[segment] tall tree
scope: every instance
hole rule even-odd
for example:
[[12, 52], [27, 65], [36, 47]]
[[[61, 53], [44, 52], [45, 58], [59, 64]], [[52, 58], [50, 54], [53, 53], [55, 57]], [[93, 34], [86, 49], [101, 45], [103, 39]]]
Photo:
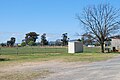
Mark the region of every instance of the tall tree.
[[68, 41], [69, 39], [67, 35], [67, 33], [63, 33], [65, 34], [62, 34], [62, 40], [61, 38], [62, 44], [63, 46], [68, 45]]
[[46, 34], [45, 33], [41, 35], [41, 44], [42, 46], [47, 45], [48, 45], [48, 42], [46, 38]]
[[101, 52], [104, 53], [104, 43], [107, 37], [114, 33], [117, 33], [120, 29], [120, 22], [119, 9], [117, 9], [113, 7], [108, 4], [101, 4], [97, 6], [90, 6], [83, 9], [83, 14], [81, 18], [80, 15], [77, 15], [78, 20], [84, 24], [86, 26], [84, 26], [87, 30], [87, 32], [88, 30], [90, 34], [91, 33], [93, 37], [96, 37], [96, 40], [100, 43], [101, 47]]
[[12, 38], [8, 41], [7, 42], [7, 46], [9, 46], [13, 47], [15, 43], [16, 39], [17, 38], [11, 37]]
[[36, 42], [36, 39], [38, 39], [39, 34], [38, 34], [35, 32], [30, 32], [26, 34], [25, 41], [27, 45], [30, 41]]
[[10, 39], [11, 43], [11, 46], [14, 46], [16, 39], [15, 37], [11, 37], [11, 41]]

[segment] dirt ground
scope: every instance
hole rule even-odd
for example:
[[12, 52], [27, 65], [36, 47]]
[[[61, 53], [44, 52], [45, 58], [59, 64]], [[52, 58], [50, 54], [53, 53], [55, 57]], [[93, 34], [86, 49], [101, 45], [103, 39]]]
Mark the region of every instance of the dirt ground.
[[48, 77], [49, 75], [59, 73], [65, 71], [63, 70], [67, 70], [70, 69], [68, 70], [75, 68], [80, 67], [85, 64], [88, 64], [84, 62], [85, 63], [81, 62], [66, 62], [55, 60], [50, 60], [52, 61], [37, 62], [31, 62], [19, 63], [16, 65], [12, 65], [4, 67], [1, 67], [0, 70], [0, 78], [1, 78], [0, 80], [17, 80], [15, 79], [20, 80], [33, 80], [42, 79]]
[[120, 56], [116, 56], [118, 57], [104, 61], [96, 62], [87, 63], [89, 62], [65, 62], [57, 60], [46, 61], [40, 62], [29, 62], [19, 63], [16, 65], [12, 65], [4, 67], [0, 67], [0, 80], [119, 80], [120, 78]]

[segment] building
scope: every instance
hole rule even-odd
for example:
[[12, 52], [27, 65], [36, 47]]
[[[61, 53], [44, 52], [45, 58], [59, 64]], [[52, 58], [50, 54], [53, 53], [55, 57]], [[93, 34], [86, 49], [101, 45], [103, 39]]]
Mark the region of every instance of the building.
[[105, 50], [109, 50], [108, 53], [109, 51], [116, 52], [120, 52], [120, 35], [116, 35], [118, 36], [113, 36], [108, 38], [105, 42]]
[[68, 44], [68, 53], [79, 53], [83, 52], [83, 43], [79, 41], [69, 41]]
[[111, 45], [110, 46], [112, 51], [115, 51], [120, 52], [120, 35], [115, 36], [110, 37], [111, 39], [110, 43], [111, 41]]

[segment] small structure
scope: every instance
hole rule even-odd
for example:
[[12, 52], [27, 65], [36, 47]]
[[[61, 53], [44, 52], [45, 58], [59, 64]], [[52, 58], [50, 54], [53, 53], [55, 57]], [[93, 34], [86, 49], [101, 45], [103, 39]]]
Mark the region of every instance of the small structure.
[[120, 35], [115, 36], [111, 37], [111, 50], [114, 52], [120, 52]]
[[109, 37], [109, 40], [105, 42], [105, 44], [106, 46], [104, 47], [108, 48], [113, 52], [120, 52], [120, 35], [115, 36]]
[[73, 41], [75, 42], [71, 41], [73, 42], [68, 42], [68, 53], [78, 53], [83, 52], [83, 43], [78, 41]]

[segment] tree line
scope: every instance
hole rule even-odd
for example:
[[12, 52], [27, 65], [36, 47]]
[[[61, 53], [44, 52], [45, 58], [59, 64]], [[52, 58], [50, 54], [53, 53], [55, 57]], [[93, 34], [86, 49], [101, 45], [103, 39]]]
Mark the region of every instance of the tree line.
[[[114, 34], [120, 33], [120, 9], [117, 9], [112, 6], [109, 4], [100, 4], [98, 5], [88, 6], [84, 8], [82, 13], [80, 16], [78, 13], [77, 18], [84, 26], [84, 29], [86, 29], [86, 33], [84, 34], [85, 36], [80, 40], [79, 38], [79, 41], [83, 40], [84, 45], [87, 42], [91, 43], [93, 41], [99, 42], [97, 43], [100, 44], [101, 48], [101, 52], [104, 53], [104, 45], [106, 40], [109, 40], [109, 37]], [[35, 45], [36, 39], [38, 39], [39, 34], [38, 34], [34, 32], [29, 32], [31, 33], [27, 33], [25, 38], [22, 42], [22, 45], [31, 45], [31, 46]], [[68, 44], [69, 37], [68, 39], [67, 34], [68, 33], [63, 33], [65, 34], [62, 34], [61, 45], [65, 46], [66, 45]], [[47, 45], [48, 45], [48, 42], [46, 38], [46, 34], [44, 33], [45, 34], [41, 35], [41, 42], [40, 42], [42, 46]], [[7, 41], [7, 46], [13, 46], [14, 42], [15, 44], [15, 39], [13, 36], [10, 41]], [[87, 37], [87, 40], [85, 40], [85, 37]], [[82, 26], [81, 27], [82, 29]]]
[[[26, 34], [24, 39], [23, 39], [21, 44], [17, 45], [18, 46], [35, 46], [39, 45], [43, 46], [48, 45], [53, 45], [64, 46], [68, 45], [68, 41], [69, 39], [67, 33], [63, 33], [62, 35], [62, 39], [58, 40], [60, 41], [56, 40], [55, 42], [57, 43], [53, 44], [48, 44], [50, 43], [46, 38], [46, 33], [43, 33], [41, 36], [41, 41], [40, 42], [36, 42], [36, 41], [40, 35], [35, 32], [30, 32]], [[10, 40], [9, 39], [5, 45], [5, 43], [1, 43], [1, 47], [2, 46], [5, 47], [3, 46], [13, 47], [16, 41], [16, 38], [15, 37], [11, 37]]]

